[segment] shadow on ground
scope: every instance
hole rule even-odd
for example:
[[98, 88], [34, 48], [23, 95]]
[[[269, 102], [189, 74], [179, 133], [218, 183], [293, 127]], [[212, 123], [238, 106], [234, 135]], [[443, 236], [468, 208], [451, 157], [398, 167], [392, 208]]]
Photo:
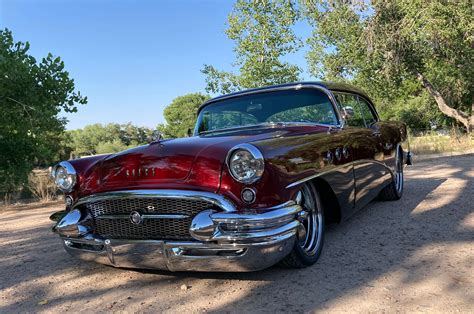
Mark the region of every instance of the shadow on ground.
[[[275, 267], [256, 273], [180, 273], [131, 271], [76, 261], [64, 252], [58, 239], [49, 230], [51, 225], [47, 219], [52, 210], [7, 211], [0, 218], [0, 266], [2, 270], [0, 285], [0, 312], [48, 310], [74, 310], [181, 311], [238, 312], [261, 311], [268, 312], [283, 311], [353, 310], [408, 309], [416, 310], [443, 309], [444, 305], [463, 310], [474, 303], [472, 268], [474, 261], [473, 247], [474, 235], [473, 203], [474, 185], [474, 154], [458, 157], [441, 159], [421, 163], [408, 170], [404, 197], [398, 202], [374, 202], [342, 224], [328, 227], [323, 255], [316, 265], [306, 269], [290, 270]], [[179, 287], [184, 284], [189, 287], [183, 291]]]

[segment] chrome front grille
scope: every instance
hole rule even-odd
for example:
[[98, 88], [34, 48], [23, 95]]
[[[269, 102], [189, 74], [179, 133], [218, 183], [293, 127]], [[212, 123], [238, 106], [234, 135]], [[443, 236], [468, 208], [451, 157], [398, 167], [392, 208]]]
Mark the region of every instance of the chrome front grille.
[[86, 205], [93, 217], [98, 217], [105, 215], [129, 214], [133, 211], [137, 211], [141, 213], [158, 214], [184, 214], [194, 216], [201, 211], [209, 208], [213, 206], [212, 203], [202, 200], [198, 200], [174, 198], [123, 198], [119, 199], [101, 200], [88, 203]]
[[110, 219], [99, 219], [101, 218], [95, 220], [95, 233], [105, 238], [122, 239], [154, 239], [177, 240], [192, 240], [192, 239], [189, 233], [189, 227], [193, 218], [177, 219], [145, 219], [141, 225], [133, 225], [130, 220], [126, 218]]
[[[106, 199], [89, 202], [83, 205], [92, 217], [94, 222], [93, 233], [105, 238], [120, 239], [147, 239], [180, 240], [192, 240], [189, 230], [191, 222], [195, 215], [204, 210], [216, 207], [211, 202], [198, 199], [166, 198], [122, 198], [118, 199]], [[172, 218], [144, 219], [141, 224], [133, 224], [129, 218], [130, 213], [135, 211], [148, 216], [177, 214], [184, 215], [180, 218]]]

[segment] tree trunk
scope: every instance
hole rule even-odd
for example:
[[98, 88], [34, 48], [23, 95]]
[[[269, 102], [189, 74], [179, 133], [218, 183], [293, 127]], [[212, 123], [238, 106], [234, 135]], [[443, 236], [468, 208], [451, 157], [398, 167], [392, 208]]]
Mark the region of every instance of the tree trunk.
[[463, 124], [466, 128], [468, 132], [474, 132], [474, 118], [472, 113], [470, 117], [467, 113], [448, 106], [446, 102], [442, 96], [434, 87], [421, 73], [417, 73], [417, 78], [421, 83], [422, 85], [429, 93], [435, 100], [441, 112]]
[[470, 131], [471, 135], [473, 135], [474, 137], [474, 99], [471, 106], [471, 112], [470, 127]]
[[8, 206], [10, 204], [11, 198], [11, 193], [9, 192], [5, 192], [4, 197], [4, 205]]

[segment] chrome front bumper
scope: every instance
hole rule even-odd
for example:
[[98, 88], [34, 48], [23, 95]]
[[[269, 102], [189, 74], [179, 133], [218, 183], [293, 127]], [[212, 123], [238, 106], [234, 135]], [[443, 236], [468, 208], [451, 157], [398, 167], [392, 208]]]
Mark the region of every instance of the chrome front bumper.
[[262, 270], [275, 264], [291, 252], [293, 248], [297, 234], [305, 231], [298, 219], [305, 215], [301, 207], [294, 202], [288, 202], [278, 206], [256, 212], [240, 213], [227, 207], [224, 211], [205, 210], [194, 217], [189, 232], [196, 241], [134, 240], [102, 238], [89, 232], [86, 226], [82, 225], [81, 215], [76, 211], [72, 210], [57, 223], [53, 230], [59, 234], [68, 253], [81, 259], [119, 267], [147, 269], [157, 269], [175, 271], [221, 271], [225, 272]]
[[71, 255], [83, 260], [96, 262], [117, 267], [147, 269], [156, 269], [174, 271], [202, 271], [231, 272], [238, 271], [243, 272], [260, 270], [274, 265], [289, 253], [293, 247], [295, 237], [294, 234], [286, 234], [273, 241], [250, 244], [221, 244], [197, 242], [173, 242], [153, 240], [142, 240], [138, 241], [128, 240], [118, 240], [108, 239], [104, 241], [89, 238], [75, 239], [63, 238], [65, 249]]

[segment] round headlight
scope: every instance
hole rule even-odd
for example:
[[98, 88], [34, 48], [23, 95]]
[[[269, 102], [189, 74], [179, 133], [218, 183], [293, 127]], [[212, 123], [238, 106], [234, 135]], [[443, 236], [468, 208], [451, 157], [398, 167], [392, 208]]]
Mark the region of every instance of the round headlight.
[[255, 146], [248, 144], [242, 144], [234, 147], [230, 152], [228, 159], [228, 166], [231, 174], [235, 180], [242, 183], [249, 184], [254, 182], [258, 180], [262, 176], [264, 169], [264, 161], [263, 157], [261, 153]]
[[76, 173], [72, 165], [68, 162], [62, 162], [54, 167], [52, 173], [55, 183], [58, 187], [60, 189], [65, 192], [70, 192], [76, 183], [77, 178]]

